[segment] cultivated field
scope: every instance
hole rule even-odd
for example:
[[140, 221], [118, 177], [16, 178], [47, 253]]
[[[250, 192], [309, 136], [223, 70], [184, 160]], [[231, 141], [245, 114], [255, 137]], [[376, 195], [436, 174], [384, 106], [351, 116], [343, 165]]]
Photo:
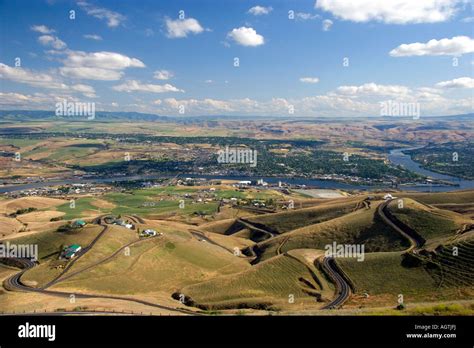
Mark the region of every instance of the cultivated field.
[[[392, 202], [383, 202], [381, 194], [355, 194], [335, 198], [317, 199], [299, 196], [301, 204], [295, 208], [257, 214], [228, 206], [218, 212], [215, 204], [205, 203], [193, 204], [197, 196], [241, 199], [282, 199], [278, 191], [238, 190], [227, 184], [195, 187], [169, 186], [75, 197], [75, 208], [70, 207], [70, 197], [56, 198], [34, 197], [0, 200], [3, 215], [0, 223], [8, 229], [3, 239], [19, 244], [37, 244], [40, 252], [38, 265], [26, 271], [19, 280], [26, 286], [40, 288], [46, 286], [52, 291], [69, 293], [94, 294], [109, 298], [80, 300], [89, 309], [106, 308], [140, 309], [148, 307], [132, 301], [146, 301], [166, 306], [161, 313], [178, 308], [202, 313], [286, 313], [325, 314], [323, 308], [332, 302], [337, 292], [335, 282], [324, 262], [326, 247], [332, 243], [364, 245], [365, 256], [362, 261], [352, 257], [336, 257], [334, 261], [352, 290], [338, 314], [403, 314], [395, 309], [402, 294], [407, 314], [438, 313], [470, 313], [470, 300], [474, 294], [472, 270], [474, 235], [470, 210], [443, 209], [449, 207], [474, 204], [472, 192], [420, 194], [399, 192]], [[16, 298], [24, 302], [21, 308], [33, 309], [70, 308], [56, 299], [41, 307], [37, 301], [24, 301], [24, 294], [8, 291], [0, 296], [0, 303]], [[70, 244], [80, 244], [87, 251], [73, 262], [58, 259], [61, 249]], [[133, 225], [133, 230], [94, 219], [105, 215], [118, 217]], [[58, 228], [78, 218], [86, 219], [87, 226], [62, 232]], [[139, 232], [148, 228], [156, 229], [161, 235], [147, 238], [140, 237]], [[419, 246], [413, 251], [408, 251], [413, 238], [419, 240]], [[2, 271], [4, 278], [14, 273], [14, 268], [7, 268]], [[179, 208], [178, 201], [185, 199], [188, 208]], [[195, 211], [206, 208], [204, 215], [196, 216]], [[413, 237], [409, 238], [396, 228], [401, 228]], [[386, 223], [387, 215], [396, 226]], [[156, 308], [150, 308], [151, 313], [159, 313]]]

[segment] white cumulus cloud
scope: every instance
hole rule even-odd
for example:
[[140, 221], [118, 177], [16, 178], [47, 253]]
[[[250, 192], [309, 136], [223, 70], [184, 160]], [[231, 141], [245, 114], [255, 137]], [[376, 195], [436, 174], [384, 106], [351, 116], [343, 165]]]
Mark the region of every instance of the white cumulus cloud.
[[154, 72], [154, 78], [160, 80], [168, 80], [174, 76], [174, 75], [171, 71], [165, 70], [158, 70]]
[[134, 80], [130, 80], [118, 85], [112, 87], [115, 91], [126, 92], [137, 92], [135, 91], [142, 92], [159, 93], [176, 92], [184, 92], [183, 90], [179, 89], [174, 86], [170, 84], [159, 85], [155, 84], [144, 84], [138, 81]]
[[439, 40], [433, 39], [425, 43], [418, 42], [407, 44], [403, 44], [390, 51], [390, 55], [395, 57], [410, 56], [437, 56], [444, 55], [459, 56], [463, 54], [474, 52], [474, 40], [466, 36], [457, 36], [450, 39], [446, 38]]
[[53, 75], [46, 73], [42, 73], [19, 67], [12, 67], [2, 63], [0, 63], [0, 78], [37, 87], [52, 89], [67, 89], [67, 85], [64, 84], [56, 79]]
[[322, 27], [323, 31], [329, 31], [333, 24], [333, 23], [334, 22], [329, 19], [324, 19], [322, 23]]
[[167, 36], [170, 38], [184, 38], [188, 36], [188, 34], [198, 34], [204, 31], [204, 29], [196, 19], [192, 18], [172, 20], [168, 18], [165, 22], [167, 30]]
[[395, 96], [406, 95], [410, 91], [408, 87], [397, 85], [384, 85], [378, 84], [371, 82], [373, 83], [366, 83], [362, 85], [358, 86], [341, 86], [337, 88], [337, 93], [344, 95], [354, 95], [377, 96]]
[[105, 20], [107, 21], [107, 26], [113, 28], [119, 26], [126, 18], [125, 16], [117, 12], [108, 9], [95, 6], [88, 3], [84, 1], [79, 1], [77, 4], [89, 15], [94, 17], [98, 19]]
[[61, 75], [66, 77], [78, 79], [84, 79], [104, 81], [110, 81], [119, 80], [123, 76], [123, 72], [116, 70], [106, 69], [87, 67], [60, 67], [59, 70]]
[[94, 88], [92, 86], [81, 84], [72, 85], [70, 86], [64, 83], [56, 76], [52, 74], [39, 72], [19, 67], [11, 67], [0, 62], [0, 78], [44, 89], [51, 89], [61, 91], [66, 93], [77, 92], [82, 94], [87, 97], [94, 98], [96, 97]]
[[133, 58], [114, 52], [109, 52], [105, 51], [97, 52], [68, 51], [65, 59], [63, 60], [64, 66], [58, 69], [62, 75], [68, 77], [79, 79], [102, 80], [106, 81], [119, 80], [123, 75], [123, 70], [127, 68], [144, 68], [145, 64], [137, 58]]
[[38, 40], [42, 45], [46, 46], [50, 46], [57, 50], [59, 50], [63, 49], [67, 47], [66, 43], [58, 38], [58, 37], [50, 35], [43, 35], [38, 38]]
[[440, 82], [436, 84], [437, 87], [446, 88], [467, 88], [471, 89], [474, 88], [474, 79], [469, 77], [460, 77], [462, 78], [457, 78], [452, 80], [444, 81]]
[[31, 28], [32, 31], [38, 32], [42, 34], [50, 34], [55, 32], [55, 30], [51, 29], [44, 25], [33, 25]]
[[249, 13], [256, 16], [269, 14], [273, 9], [272, 7], [266, 7], [257, 5], [249, 9], [248, 12]]
[[85, 96], [91, 98], [96, 98], [95, 91], [93, 87], [88, 85], [82, 84], [75, 84], [77, 85], [72, 85], [70, 88], [74, 91], [82, 93]]
[[348, 1], [340, 0], [317, 0], [314, 6], [318, 9], [330, 12], [336, 17], [344, 20], [348, 20], [356, 22], [362, 22], [375, 21], [394, 24], [421, 23], [430, 23], [443, 22], [449, 20], [466, 1], [464, 0], [352, 0]]
[[67, 57], [64, 62], [65, 66], [82, 67], [97, 67], [107, 69], [122, 69], [134, 67], [139, 68], [145, 67], [145, 64], [137, 58], [132, 58], [118, 53], [105, 51], [87, 53], [80, 51], [69, 51]]
[[237, 43], [244, 46], [258, 46], [264, 44], [264, 37], [256, 32], [254, 28], [248, 27], [241, 27], [239, 28], [235, 28], [228, 33], [228, 37], [232, 39]]

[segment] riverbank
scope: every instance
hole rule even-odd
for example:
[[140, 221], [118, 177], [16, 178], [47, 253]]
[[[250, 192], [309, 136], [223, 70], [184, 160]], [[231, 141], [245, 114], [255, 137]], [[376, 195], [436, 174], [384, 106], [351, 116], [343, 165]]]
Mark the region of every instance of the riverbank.
[[[209, 180], [223, 180], [256, 181], [261, 179], [271, 184], [278, 184], [279, 182], [291, 185], [295, 185], [310, 187], [319, 189], [340, 190], [365, 190], [367, 191], [385, 189], [395, 189], [388, 185], [374, 185], [372, 186], [326, 179], [293, 178], [283, 177], [257, 177], [235, 176], [203, 175], [184, 174], [177, 176], [158, 174], [151, 174], [149, 175], [141, 175], [87, 178], [75, 178], [59, 180], [34, 182], [30, 183], [14, 185], [8, 185], [0, 187], [0, 193], [6, 193], [55, 186], [79, 184], [103, 184], [127, 181], [165, 180], [175, 177], [183, 177], [201, 178]], [[442, 182], [446, 182], [446, 185], [432, 183], [420, 184], [405, 184], [399, 185], [398, 189], [405, 191], [432, 192], [445, 192], [459, 190], [474, 189], [474, 181], [459, 178], [433, 172], [423, 168], [408, 155], [403, 152], [404, 151], [420, 148], [416, 147], [391, 150], [388, 156], [389, 161], [393, 164], [402, 166], [409, 170], [429, 178]]]
[[[405, 151], [420, 149], [422, 147], [412, 147], [410, 148], [404, 148], [391, 150], [388, 156], [389, 161], [393, 164], [402, 166], [406, 169], [426, 177], [453, 185], [457, 186], [456, 190], [474, 189], [474, 181], [435, 172], [434, 172], [422, 167], [422, 165], [412, 160], [411, 156], [405, 153]], [[429, 190], [433, 189], [433, 187], [429, 185], [425, 185]], [[449, 188], [444, 191], [451, 191]], [[438, 192], [440, 190], [432, 190]]]

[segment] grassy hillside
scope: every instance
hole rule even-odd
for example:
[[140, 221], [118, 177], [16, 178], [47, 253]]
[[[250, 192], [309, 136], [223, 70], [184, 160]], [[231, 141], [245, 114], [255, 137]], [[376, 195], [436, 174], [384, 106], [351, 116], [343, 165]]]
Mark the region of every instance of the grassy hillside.
[[211, 232], [237, 236], [250, 239], [255, 242], [259, 242], [269, 238], [269, 233], [262, 232], [262, 230], [270, 232], [274, 234], [281, 234], [307, 225], [314, 224], [335, 218], [351, 212], [360, 204], [360, 198], [355, 199], [354, 198], [347, 200], [332, 200], [330, 202], [313, 207], [292, 210], [276, 213], [242, 217], [241, 220], [237, 219], [227, 219], [213, 222], [201, 225], [199, 229]]
[[98, 209], [93, 203], [96, 198], [89, 197], [80, 198], [75, 200], [74, 208], [71, 208], [70, 201], [55, 208], [59, 211], [64, 213], [63, 219], [68, 220], [75, 219], [90, 215], [98, 215], [105, 212]]
[[403, 201], [403, 208], [399, 208], [397, 200], [392, 201], [388, 206], [390, 213], [405, 225], [412, 229], [427, 241], [427, 245], [433, 244], [436, 240], [437, 244], [447, 238], [453, 238], [458, 231], [462, 231], [470, 226], [473, 222], [459, 214], [449, 211], [428, 207], [417, 202], [411, 199], [405, 198]]
[[[246, 271], [228, 276], [223, 276], [204, 282], [182, 288], [180, 292], [191, 299], [195, 305], [208, 309], [253, 308], [266, 309], [295, 308], [314, 305], [321, 306], [315, 299], [321, 292], [321, 288], [315, 280], [314, 276], [303, 263], [285, 255], [281, 255], [265, 262], [259, 264]], [[289, 302], [290, 295], [294, 296], [294, 303]]]
[[457, 242], [452, 244], [444, 245], [436, 249], [431, 258], [432, 262], [436, 264], [440, 268], [433, 272], [433, 277], [438, 280], [441, 287], [474, 286], [474, 238], [469, 238], [469, 239]]
[[39, 265], [29, 270], [22, 276], [21, 280], [27, 284], [33, 286], [41, 286], [53, 279], [63, 271], [59, 266], [65, 266], [65, 261], [59, 261], [58, 258], [60, 253], [64, 247], [73, 244], [78, 244], [84, 247], [90, 244], [95, 237], [102, 231], [102, 227], [94, 225], [90, 225], [80, 229], [69, 232], [43, 232], [19, 238], [13, 242], [20, 244], [37, 244], [39, 253]]
[[325, 246], [334, 242], [341, 244], [363, 244], [365, 247], [365, 252], [372, 252], [396, 250], [402, 250], [408, 247], [408, 241], [382, 222], [379, 217], [375, 214], [377, 203], [374, 202], [371, 209], [362, 209], [334, 219], [317, 224], [311, 225], [292, 231], [268, 241], [265, 241], [258, 244], [258, 251], [261, 255], [261, 259], [264, 260], [275, 255], [278, 249], [282, 252], [286, 252], [293, 249], [311, 248], [316, 249], [325, 249]]
[[208, 223], [200, 225], [199, 228], [203, 230], [215, 233], [225, 234], [225, 230], [226, 231], [235, 223], [236, 219], [230, 218], [232, 219], [224, 219], [219, 221], [215, 221]]
[[95, 225], [88, 225], [88, 226], [68, 232], [58, 232], [54, 231], [42, 232], [21, 237], [19, 237], [9, 243], [14, 244], [29, 244], [38, 245], [39, 259], [40, 262], [49, 257], [57, 258], [63, 246], [74, 244], [80, 244], [81, 246], [88, 245], [98, 234], [102, 229], [102, 227]]
[[231, 253], [209, 243], [198, 241], [188, 233], [183, 231], [176, 232], [164, 230], [164, 236], [146, 240], [130, 247], [130, 254], [120, 253], [109, 261], [70, 278], [54, 287], [64, 289], [76, 289], [80, 291], [90, 291], [115, 294], [140, 294], [160, 292], [165, 292], [168, 297], [179, 288], [189, 284], [204, 281], [222, 274], [232, 274], [243, 270], [250, 266], [244, 259], [236, 257]]
[[[402, 293], [406, 303], [424, 301], [434, 301], [472, 298], [474, 281], [474, 271], [472, 267], [474, 260], [474, 239], [471, 234], [470, 238], [462, 238], [454, 243], [442, 245], [431, 252], [420, 251], [415, 254], [406, 254], [398, 252], [368, 253], [362, 263], [354, 259], [344, 258], [338, 258], [337, 262], [351, 279], [356, 287], [356, 296], [350, 301], [366, 306], [389, 305], [395, 307], [397, 303], [397, 296]], [[360, 294], [368, 293], [370, 297], [361, 300]]]
[[24, 228], [24, 226], [21, 222], [16, 219], [4, 216], [0, 216], [0, 237], [6, 236], [12, 234], [14, 234], [20, 231]]
[[[404, 296], [404, 301], [410, 305], [414, 302], [434, 302], [450, 300], [472, 299], [474, 280], [474, 273], [472, 266], [474, 259], [474, 241], [468, 243], [464, 242], [445, 246], [441, 248], [429, 258], [422, 257], [423, 261], [415, 264], [406, 262], [406, 257], [399, 252], [377, 253], [367, 254], [364, 262], [358, 262], [354, 259], [340, 258], [336, 261], [351, 279], [356, 287], [356, 294], [351, 300], [349, 306], [354, 304], [372, 307], [377, 306], [396, 306], [399, 293]], [[459, 250], [459, 256], [453, 256], [453, 246], [457, 246]], [[369, 294], [367, 298], [360, 296], [365, 293]]]
[[308, 225], [315, 224], [341, 216], [350, 212], [355, 208], [358, 201], [350, 200], [348, 201], [342, 201], [335, 203], [322, 204], [315, 207], [306, 208], [290, 211], [247, 218], [246, 220], [258, 226], [261, 225], [265, 227], [269, 230], [276, 233], [284, 233]]
[[[179, 208], [179, 199], [155, 201], [157, 192], [154, 189], [150, 190], [138, 190], [132, 193], [134, 194], [116, 193], [112, 193], [105, 196], [104, 199], [116, 205], [116, 206], [112, 211], [113, 214], [138, 214], [146, 216], [175, 212], [178, 214], [190, 214], [196, 212], [202, 212], [206, 214], [211, 214], [217, 211], [217, 203], [199, 203], [193, 204], [191, 200], [185, 198], [185, 205], [183, 209]], [[180, 193], [187, 193], [188, 190], [179, 190]]]
[[338, 258], [337, 262], [355, 284], [358, 293], [379, 294], [388, 294], [393, 297], [394, 305], [396, 305], [397, 295], [401, 293], [407, 295], [415, 295], [425, 290], [431, 290], [436, 288], [437, 283], [429, 274], [424, 267], [415, 267], [411, 268], [402, 266], [403, 257], [401, 252], [380, 252], [366, 254], [364, 262], [360, 262], [352, 258]]
[[107, 230], [99, 240], [95, 243], [94, 247], [78, 260], [68, 272], [74, 272], [97, 262], [113, 254], [117, 250], [126, 245], [139, 239], [137, 232], [118, 226], [109, 226]]
[[474, 203], [474, 190], [470, 190], [466, 191], [439, 192], [431, 193], [407, 193], [403, 192], [396, 195], [398, 196], [411, 198], [420, 202], [427, 204], [443, 204], [454, 203], [452, 204], [460, 203], [458, 204], [467, 203]]
[[51, 198], [43, 197], [20, 197], [22, 198], [4, 200], [0, 202], [0, 213], [8, 214], [15, 213], [18, 209], [36, 208], [37, 210], [51, 208], [65, 203], [67, 201], [60, 199]]

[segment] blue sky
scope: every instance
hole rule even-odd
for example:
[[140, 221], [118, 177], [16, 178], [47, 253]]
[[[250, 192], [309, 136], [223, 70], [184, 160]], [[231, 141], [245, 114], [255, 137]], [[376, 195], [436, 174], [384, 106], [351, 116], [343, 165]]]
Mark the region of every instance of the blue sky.
[[[334, 0], [268, 1], [195, 0], [179, 1], [57, 1], [50, 0], [11, 1], [0, 1], [1, 42], [0, 61], [0, 108], [5, 109], [54, 109], [55, 103], [60, 100], [95, 102], [98, 110], [148, 112], [167, 115], [203, 115], [376, 116], [380, 114], [380, 103], [391, 100], [401, 103], [420, 103], [421, 115], [439, 115], [472, 112], [473, 68], [473, 54], [474, 48], [472, 3], [462, 0], [366, 0], [338, 1]], [[70, 19], [70, 10], [75, 11], [75, 19]], [[239, 67], [234, 66], [234, 58], [239, 58]], [[348, 66], [343, 65], [343, 58], [348, 58]]]

